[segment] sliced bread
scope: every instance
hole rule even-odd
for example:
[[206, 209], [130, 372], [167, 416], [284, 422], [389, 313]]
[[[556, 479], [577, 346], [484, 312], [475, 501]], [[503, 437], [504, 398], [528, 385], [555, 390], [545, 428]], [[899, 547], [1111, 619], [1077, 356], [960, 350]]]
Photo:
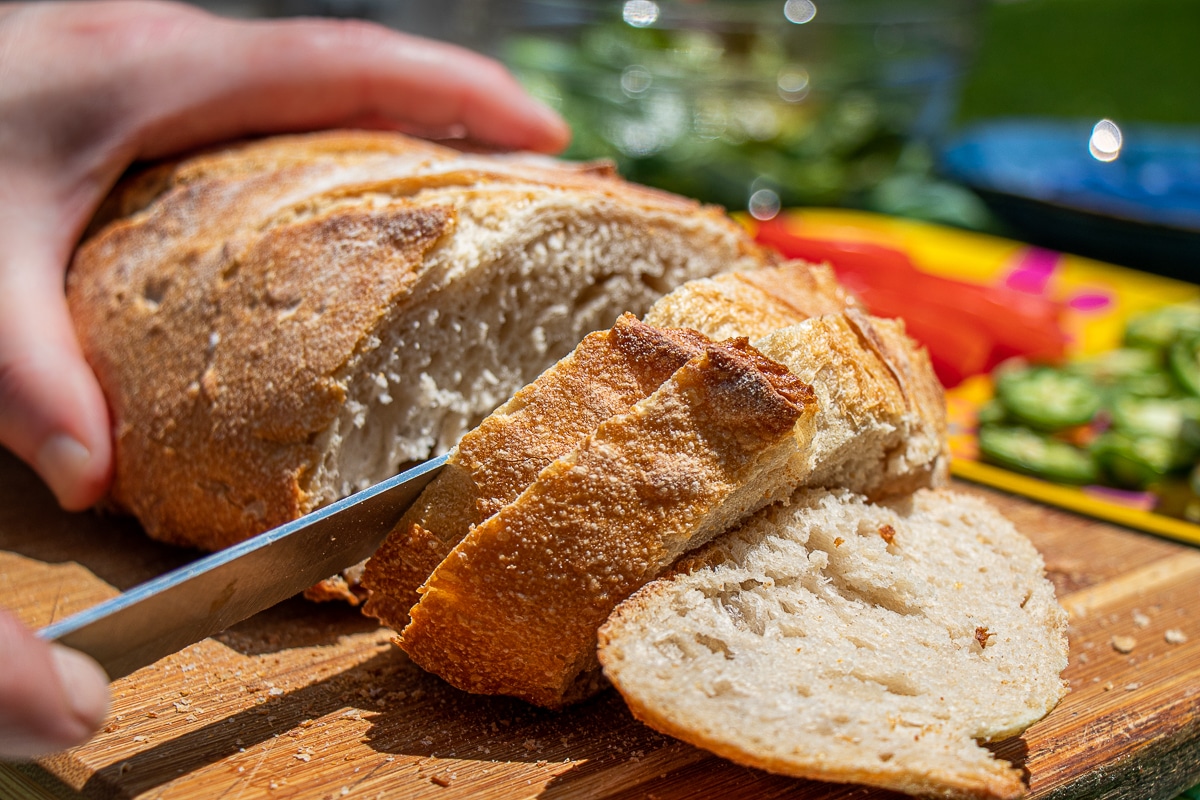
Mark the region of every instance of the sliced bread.
[[1012, 737], [1049, 712], [1067, 690], [1060, 674], [1067, 662], [1066, 616], [1044, 576], [1042, 558], [1002, 515], [978, 499], [945, 491], [923, 491], [887, 506], [844, 491], [801, 490], [789, 502], [771, 507], [685, 560], [671, 577], [652, 582], [619, 606], [599, 633], [599, 657], [604, 670], [636, 716], [654, 728], [743, 764], [797, 777], [866, 784], [916, 794], [942, 797], [1015, 798], [1025, 793], [1020, 771], [975, 743]]
[[446, 467], [406, 513], [383, 544], [367, 562], [360, 581], [370, 595], [364, 611], [400, 631], [408, 623], [408, 610], [420, 600], [417, 590], [448, 553], [477, 525], [517, 498], [552, 461], [571, 452], [606, 419], [624, 413], [660, 387], [679, 368], [703, 351], [709, 340], [691, 331], [654, 328], [626, 313], [610, 330], [589, 334], [574, 351], [519, 392], [460, 440], [450, 453]]
[[519, 497], [473, 528], [429, 576], [398, 642], [415, 662], [468, 692], [509, 694], [546, 707], [558, 707], [594, 689], [576, 681], [595, 667], [595, 632], [618, 602], [671, 565], [683, 552], [719, 534], [753, 510], [790, 493], [796, 477], [788, 473], [797, 449], [809, 438], [793, 432], [810, 428], [817, 409], [812, 389], [775, 362], [762, 357], [740, 339], [707, 346], [646, 399], [602, 423], [571, 452], [546, 466]]

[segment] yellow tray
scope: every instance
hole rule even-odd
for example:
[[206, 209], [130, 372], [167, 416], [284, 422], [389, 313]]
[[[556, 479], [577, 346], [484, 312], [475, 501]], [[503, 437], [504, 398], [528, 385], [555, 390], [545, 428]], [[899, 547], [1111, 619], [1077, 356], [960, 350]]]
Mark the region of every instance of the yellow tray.
[[[1117, 347], [1127, 320], [1135, 314], [1165, 304], [1200, 298], [1199, 286], [1067, 254], [1049, 253], [1012, 240], [928, 224], [854, 211], [807, 209], [787, 212], [786, 224], [798, 235], [813, 238], [871, 242], [907, 252], [917, 268], [930, 273], [988, 285], [1002, 285], [1014, 271], [1025, 267], [1033, 257], [1044, 271], [1044, 293], [1064, 304], [1063, 331], [1069, 336], [1068, 357], [1087, 356]], [[1093, 487], [1068, 487], [1022, 475], [979, 461], [975, 435], [977, 410], [993, 394], [989, 377], [976, 376], [947, 392], [952, 470], [955, 476], [1062, 508], [1195, 545], [1200, 545], [1200, 525], [1152, 512], [1133, 500], [1122, 503], [1120, 494]]]

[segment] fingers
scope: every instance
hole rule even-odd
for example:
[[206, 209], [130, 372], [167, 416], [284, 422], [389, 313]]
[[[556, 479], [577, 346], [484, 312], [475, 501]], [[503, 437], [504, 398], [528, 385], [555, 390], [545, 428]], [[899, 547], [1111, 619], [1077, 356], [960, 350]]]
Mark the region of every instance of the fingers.
[[556, 113], [530, 97], [499, 63], [461, 48], [395, 32], [370, 23], [331, 20], [237, 21], [193, 14], [172, 29], [168, 44], [155, 53], [157, 63], [129, 78], [131, 91], [154, 102], [145, 103], [143, 156], [151, 157], [212, 141], [259, 133], [332, 127], [368, 119], [423, 133], [460, 133], [470, 139], [503, 148], [556, 152], [566, 146], [570, 133]]
[[0, 442], [33, 467], [50, 487], [63, 507], [69, 510], [81, 510], [100, 500], [111, 479], [112, 451], [109, 417], [104, 397], [79, 348], [63, 295], [62, 267], [49, 256], [30, 247], [20, 248], [21, 238], [5, 235], [6, 247], [0, 254]]
[[0, 609], [0, 759], [24, 759], [43, 755], [82, 743], [88, 739], [102, 723], [107, 713], [109, 692], [107, 677], [95, 661], [76, 651], [41, 641], [6, 612]]

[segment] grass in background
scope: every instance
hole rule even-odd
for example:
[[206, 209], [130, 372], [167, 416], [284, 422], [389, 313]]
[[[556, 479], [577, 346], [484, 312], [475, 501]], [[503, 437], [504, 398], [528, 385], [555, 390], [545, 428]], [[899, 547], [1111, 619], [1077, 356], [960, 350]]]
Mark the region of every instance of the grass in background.
[[965, 84], [958, 116], [962, 120], [1001, 116], [1108, 117], [1121, 122], [1200, 123], [1200, 93], [1195, 88], [1200, 71], [1200, 2], [1193, 0], [1011, 0], [991, 3], [986, 11], [980, 52]]

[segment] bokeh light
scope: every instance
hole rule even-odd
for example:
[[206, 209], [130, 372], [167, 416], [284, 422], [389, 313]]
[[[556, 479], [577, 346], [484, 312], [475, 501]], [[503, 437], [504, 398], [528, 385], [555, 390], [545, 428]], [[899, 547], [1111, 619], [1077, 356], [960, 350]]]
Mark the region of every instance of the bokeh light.
[[627, 0], [623, 8], [623, 18], [626, 23], [635, 27], [647, 27], [653, 24], [658, 19], [660, 12], [659, 6], [651, 0]]
[[817, 10], [815, 3], [811, 0], [787, 0], [784, 6], [784, 15], [787, 20], [795, 24], [803, 24], [809, 22], [816, 16]]
[[1111, 162], [1118, 158], [1122, 145], [1122, 134], [1119, 127], [1112, 120], [1102, 119], [1094, 126], [1089, 142], [1089, 152], [1095, 159], [1105, 162]]

